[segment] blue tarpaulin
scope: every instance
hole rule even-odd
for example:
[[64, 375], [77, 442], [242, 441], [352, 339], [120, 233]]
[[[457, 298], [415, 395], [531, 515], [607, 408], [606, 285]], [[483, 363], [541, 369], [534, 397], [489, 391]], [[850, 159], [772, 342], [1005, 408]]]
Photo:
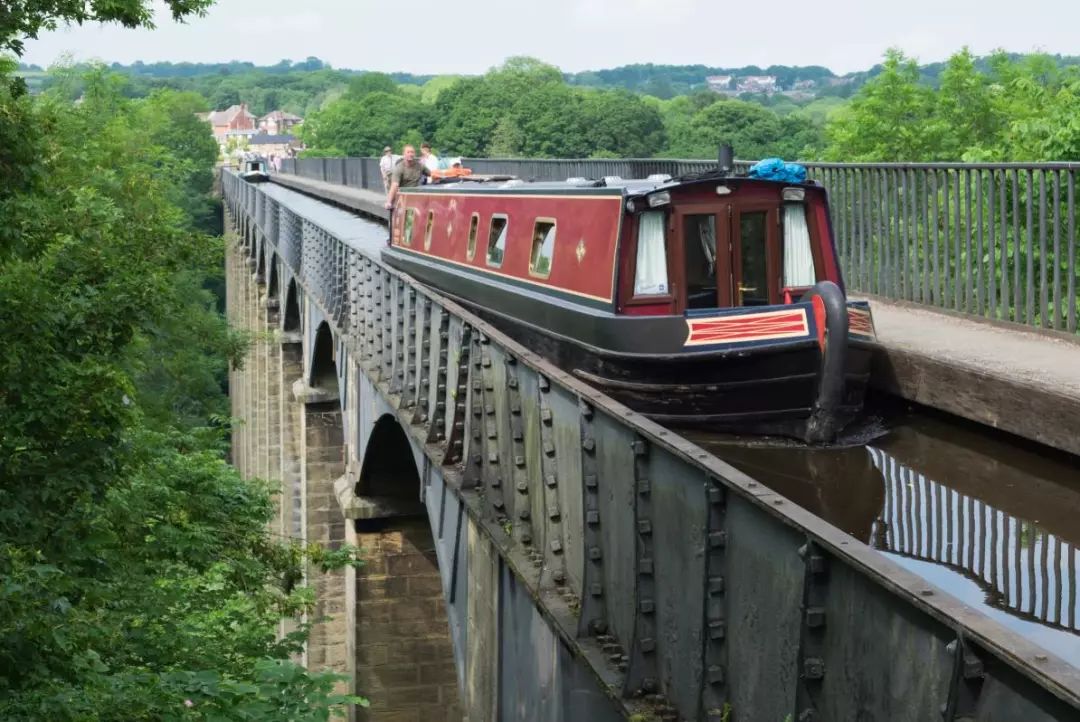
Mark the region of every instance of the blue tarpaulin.
[[780, 158], [768, 158], [760, 161], [752, 166], [749, 170], [749, 177], [771, 180], [789, 183], [806, 183], [806, 168], [798, 163], [786, 163]]

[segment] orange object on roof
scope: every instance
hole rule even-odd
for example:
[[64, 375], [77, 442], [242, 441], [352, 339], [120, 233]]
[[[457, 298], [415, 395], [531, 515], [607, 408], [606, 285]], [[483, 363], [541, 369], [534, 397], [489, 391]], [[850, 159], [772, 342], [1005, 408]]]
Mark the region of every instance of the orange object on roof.
[[460, 177], [468, 176], [472, 173], [471, 169], [459, 167], [453, 167], [448, 169], [443, 169], [432, 171], [430, 175], [432, 179], [436, 179]]

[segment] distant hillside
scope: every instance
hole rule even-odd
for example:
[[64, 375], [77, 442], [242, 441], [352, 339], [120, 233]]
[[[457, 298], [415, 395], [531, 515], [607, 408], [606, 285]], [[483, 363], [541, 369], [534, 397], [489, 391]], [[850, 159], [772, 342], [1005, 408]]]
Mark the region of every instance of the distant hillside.
[[[663, 99], [710, 90], [770, 107], [784, 114], [820, 99], [822, 103], [835, 103], [852, 95], [867, 81], [880, 73], [881, 65], [839, 76], [825, 66], [788, 66], [784, 65], [727, 67], [702, 65], [666, 65], [649, 63], [563, 74], [570, 85], [603, 89], [622, 89]], [[128, 96], [144, 96], [158, 86], [200, 92], [213, 107], [225, 107], [242, 101], [249, 103], [253, 112], [262, 113], [278, 107], [304, 116], [348, 89], [350, 83], [369, 71], [334, 68], [315, 56], [300, 61], [282, 60], [275, 65], [261, 66], [243, 60], [220, 63], [157, 62], [109, 65], [111, 70], [129, 76]], [[396, 72], [385, 74], [397, 84], [421, 93], [420, 88], [436, 77], [431, 93], [450, 82], [448, 77]], [[49, 80], [38, 65], [19, 65], [20, 71], [34, 92], [49, 86]], [[945, 61], [920, 66], [922, 81], [936, 86]], [[1080, 66], [1080, 56], [1047, 56], [1060, 67]], [[988, 70], [989, 58], [978, 58], [976, 65], [980, 71]], [[1010, 60], [1024, 59], [1024, 54], [1009, 54]]]
[[572, 84], [592, 87], [619, 88], [648, 94], [665, 99], [709, 88], [706, 79], [710, 77], [732, 77], [733, 90], [740, 79], [768, 76], [775, 79], [776, 89], [780, 91], [790, 91], [801, 85], [808, 89], [819, 89], [834, 86], [841, 78], [827, 68], [820, 66], [791, 66], [775, 65], [764, 68], [757, 66], [746, 66], [734, 68], [714, 67], [702, 65], [670, 65], [634, 64], [615, 68], [566, 74], [567, 80]]
[[[260, 66], [248, 61], [232, 61], [225, 63], [158, 62], [146, 63], [138, 61], [130, 65], [115, 63], [109, 65], [110, 70], [135, 76], [160, 79], [192, 78], [203, 76], [222, 76], [239, 75], [256, 72], [269, 75], [308, 71], [333, 70], [332, 66], [316, 57], [310, 56], [302, 61], [293, 61], [286, 58], [271, 66]], [[433, 75], [418, 75], [402, 72], [389, 73], [396, 83], [421, 85], [431, 79]], [[36, 65], [19, 64], [19, 72], [40, 72], [44, 69]], [[359, 70], [337, 69], [342, 75], [357, 75], [368, 71]]]

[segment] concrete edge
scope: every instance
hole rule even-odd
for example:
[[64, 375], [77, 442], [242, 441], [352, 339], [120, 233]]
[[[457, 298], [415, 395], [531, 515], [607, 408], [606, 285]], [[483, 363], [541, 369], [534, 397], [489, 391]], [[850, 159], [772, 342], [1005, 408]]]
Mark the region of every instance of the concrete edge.
[[270, 177], [271, 182], [308, 195], [318, 200], [330, 202], [364, 215], [386, 221], [390, 219], [390, 212], [384, 208], [381, 196], [371, 191], [288, 175], [276, 174]]
[[1070, 453], [1080, 455], [1080, 436], [1074, 430], [1080, 427], [1080, 400], [1031, 382], [1013, 379], [1003, 375], [943, 361], [926, 354], [893, 346], [879, 345], [874, 357], [870, 384], [872, 388]]

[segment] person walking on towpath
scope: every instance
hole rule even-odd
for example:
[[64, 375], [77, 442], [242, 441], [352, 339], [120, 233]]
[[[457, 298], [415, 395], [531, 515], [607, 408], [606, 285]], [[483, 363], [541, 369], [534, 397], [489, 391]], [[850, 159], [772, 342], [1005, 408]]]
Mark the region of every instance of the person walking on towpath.
[[379, 162], [379, 167], [384, 188], [384, 192], [388, 192], [390, 187], [390, 178], [394, 165], [394, 159], [391, 146], [385, 146]]
[[403, 157], [394, 167], [391, 177], [390, 187], [385, 205], [385, 209], [392, 209], [399, 189], [403, 187], [416, 187], [420, 185], [422, 178], [430, 175], [429, 171], [416, 156], [415, 148], [410, 145], [406, 145], [403, 150]]

